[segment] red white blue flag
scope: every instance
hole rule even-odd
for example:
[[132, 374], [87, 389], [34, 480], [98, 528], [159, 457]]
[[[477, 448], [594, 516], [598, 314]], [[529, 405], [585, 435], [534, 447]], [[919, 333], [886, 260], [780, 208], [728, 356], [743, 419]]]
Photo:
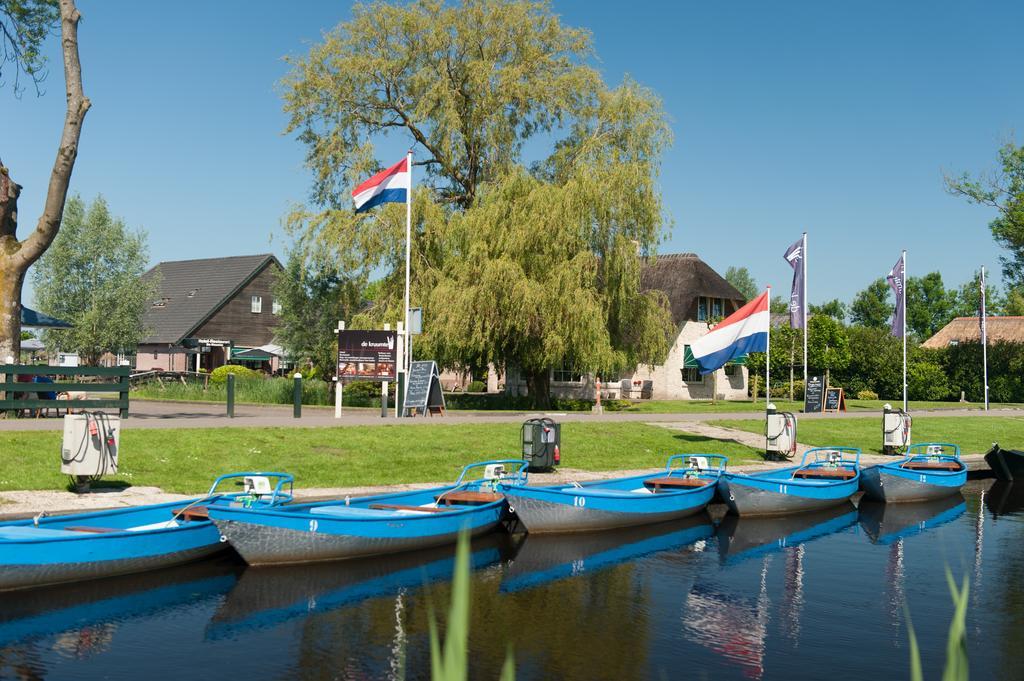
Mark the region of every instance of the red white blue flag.
[[408, 156], [396, 164], [376, 174], [358, 186], [352, 193], [355, 208], [357, 213], [363, 212], [382, 203], [391, 202], [405, 203], [410, 193], [411, 187], [411, 176], [408, 166]]
[[769, 295], [767, 290], [718, 324], [707, 334], [691, 345], [691, 351], [701, 374], [708, 374], [723, 366], [729, 361], [752, 352], [763, 352], [767, 350], [770, 318], [769, 313]]

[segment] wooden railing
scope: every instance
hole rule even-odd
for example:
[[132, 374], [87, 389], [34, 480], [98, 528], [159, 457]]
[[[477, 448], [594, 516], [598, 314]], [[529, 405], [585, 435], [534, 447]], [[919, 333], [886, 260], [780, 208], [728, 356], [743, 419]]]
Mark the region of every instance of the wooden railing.
[[[4, 395], [0, 402], [0, 412], [12, 412], [16, 414], [22, 410], [51, 409], [118, 409], [122, 418], [127, 418], [129, 407], [129, 378], [131, 370], [129, 366], [107, 367], [70, 367], [34, 365], [0, 364], [0, 394]], [[40, 393], [54, 393], [56, 398], [62, 393], [86, 393], [86, 399], [43, 399]], [[49, 376], [53, 382], [39, 382], [17, 381], [18, 377]], [[88, 393], [114, 393], [117, 397], [98, 399], [88, 397]]]

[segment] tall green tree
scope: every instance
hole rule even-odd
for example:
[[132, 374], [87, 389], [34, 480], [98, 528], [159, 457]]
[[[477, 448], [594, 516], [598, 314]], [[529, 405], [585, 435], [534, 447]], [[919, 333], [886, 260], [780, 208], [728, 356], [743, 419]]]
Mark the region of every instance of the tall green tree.
[[[304, 58], [296, 60], [285, 84], [289, 127], [308, 147], [307, 161], [315, 176], [312, 205], [295, 211], [287, 222], [307, 250], [316, 242], [334, 250], [341, 265], [355, 276], [384, 270], [380, 294], [371, 314], [379, 322], [401, 319], [405, 207], [394, 205], [356, 216], [350, 208], [349, 189], [379, 167], [374, 145], [385, 133], [398, 133], [413, 146], [418, 179], [413, 204], [412, 303], [424, 306], [424, 346], [448, 366], [515, 365], [526, 374], [534, 399], [547, 401], [547, 374], [552, 366], [566, 363], [580, 370], [613, 370], [634, 363], [663, 361], [673, 331], [664, 298], [640, 291], [640, 265], [662, 237], [665, 217], [657, 184], [661, 153], [671, 138], [659, 98], [630, 80], [611, 89], [587, 62], [593, 55], [588, 32], [564, 26], [547, 3], [522, 0], [466, 0], [448, 5], [438, 0], [419, 0], [405, 6], [381, 2], [355, 7], [352, 19], [336, 28]], [[522, 151], [529, 142], [534, 162], [528, 165]]]
[[865, 289], [856, 294], [850, 308], [850, 319], [853, 324], [865, 326], [872, 328], [888, 328], [892, 316], [893, 310], [890, 300], [890, 289], [885, 279], [880, 278], [874, 281]]
[[129, 230], [121, 219], [112, 216], [105, 200], [99, 196], [88, 206], [75, 194], [68, 200], [59, 234], [33, 271], [33, 282], [37, 303], [42, 312], [73, 323], [74, 328], [67, 330], [50, 330], [43, 335], [47, 348], [78, 352], [86, 364], [95, 364], [103, 352], [132, 352], [144, 333], [142, 317], [147, 305], [151, 303], [160, 282], [140, 279], [149, 261], [145, 232]]
[[830, 372], [845, 369], [851, 360], [851, 355], [849, 339], [846, 328], [838, 321], [828, 316], [818, 315], [810, 318], [808, 322], [808, 364], [810, 368], [826, 370], [826, 384], [830, 381]]
[[350, 321], [360, 302], [359, 283], [349, 278], [329, 259], [306, 258], [299, 250], [292, 250], [288, 255], [285, 267], [274, 282], [274, 300], [282, 304], [275, 338], [294, 362], [301, 363], [310, 360], [318, 376], [329, 377], [335, 374], [337, 358], [337, 338], [335, 334], [338, 320]]
[[998, 215], [989, 223], [990, 230], [996, 242], [1007, 250], [1008, 254], [1000, 258], [1003, 268], [1004, 279], [1012, 285], [1024, 284], [1024, 147], [1008, 142], [999, 149], [999, 167], [997, 171], [974, 177], [967, 173], [955, 177], [946, 175], [945, 182], [948, 193], [966, 198], [969, 202], [995, 209]]
[[[965, 316], [978, 316], [980, 308], [980, 290], [978, 277], [977, 276], [955, 289], [950, 289], [949, 294], [952, 300], [952, 307], [950, 313], [950, 318]], [[1007, 309], [1010, 304], [1010, 298], [1014, 296], [1014, 288], [1004, 295], [992, 284], [986, 283], [986, 306], [987, 314], [991, 316], [1007, 314], [1012, 315], [1022, 314], [1018, 312], [1012, 312]], [[1020, 297], [1021, 301], [1024, 302], [1024, 297]]]
[[810, 304], [809, 309], [810, 315], [824, 315], [832, 318], [842, 323], [844, 322], [847, 314], [847, 305], [836, 298], [820, 305]]
[[72, 0], [0, 0], [0, 69], [9, 74], [9, 65], [14, 71], [14, 90], [20, 92], [20, 74], [24, 73], [37, 85], [45, 75], [45, 58], [42, 52], [43, 42], [59, 18], [67, 106], [57, 154], [50, 173], [43, 209], [34, 231], [24, 238], [18, 238], [19, 215], [18, 200], [22, 187], [16, 182], [0, 156], [0, 361], [9, 356], [18, 357], [20, 353], [20, 325], [22, 290], [27, 271], [48, 249], [58, 233], [71, 176], [77, 155], [82, 125], [91, 102], [83, 93], [77, 31], [80, 15]]
[[727, 268], [724, 278], [738, 290], [743, 296], [746, 301], [750, 301], [760, 293], [758, 286], [754, 280], [747, 267], [739, 267], [731, 266]]
[[[953, 318], [956, 301], [956, 291], [946, 291], [940, 272], [930, 272], [922, 277], [908, 277], [906, 286], [907, 298], [907, 327], [919, 340], [926, 340], [947, 324]], [[977, 314], [977, 306], [973, 313]]]

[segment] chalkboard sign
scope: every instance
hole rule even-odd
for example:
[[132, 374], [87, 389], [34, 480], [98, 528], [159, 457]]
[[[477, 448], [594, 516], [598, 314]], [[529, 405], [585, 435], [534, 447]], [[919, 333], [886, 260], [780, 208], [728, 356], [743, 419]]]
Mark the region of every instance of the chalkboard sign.
[[815, 413], [823, 411], [823, 376], [808, 376], [807, 383], [805, 387], [805, 400], [804, 413]]
[[435, 361], [415, 361], [410, 364], [404, 407], [404, 416], [413, 416], [418, 414], [435, 413], [444, 414], [445, 404], [437, 367]]
[[833, 412], [846, 411], [845, 398], [844, 392], [842, 388], [828, 388], [826, 391], [824, 405], [824, 411], [829, 412]]

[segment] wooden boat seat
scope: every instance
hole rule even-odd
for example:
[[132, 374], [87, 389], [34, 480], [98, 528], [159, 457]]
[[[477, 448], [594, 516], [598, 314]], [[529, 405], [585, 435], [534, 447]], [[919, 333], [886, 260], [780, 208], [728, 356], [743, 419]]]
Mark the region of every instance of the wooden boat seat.
[[467, 505], [484, 505], [502, 500], [504, 495], [495, 493], [464, 491], [455, 491], [437, 495], [435, 498], [438, 504], [450, 505], [454, 504]]
[[961, 468], [960, 464], [954, 461], [911, 461], [902, 465], [901, 468], [912, 470], [934, 470], [959, 471]]
[[796, 471], [793, 475], [794, 478], [811, 479], [834, 479], [847, 480], [856, 477], [856, 472], [846, 468], [809, 468]]
[[62, 529], [70, 532], [93, 533], [99, 534], [108, 533], [123, 532], [127, 530], [120, 528], [113, 528], [89, 526], [67, 526]]
[[644, 487], [651, 488], [656, 492], [664, 488], [691, 488], [702, 487], [712, 483], [714, 481], [698, 478], [674, 477], [651, 478], [644, 481]]
[[196, 506], [189, 508], [172, 510], [172, 515], [176, 517], [180, 515], [186, 521], [209, 521], [209, 512], [207, 507], [203, 506]]
[[376, 510], [398, 510], [413, 511], [429, 513], [440, 513], [450, 511], [450, 509], [445, 508], [427, 507], [412, 505], [394, 504], [376, 503], [368, 505], [368, 508]]

